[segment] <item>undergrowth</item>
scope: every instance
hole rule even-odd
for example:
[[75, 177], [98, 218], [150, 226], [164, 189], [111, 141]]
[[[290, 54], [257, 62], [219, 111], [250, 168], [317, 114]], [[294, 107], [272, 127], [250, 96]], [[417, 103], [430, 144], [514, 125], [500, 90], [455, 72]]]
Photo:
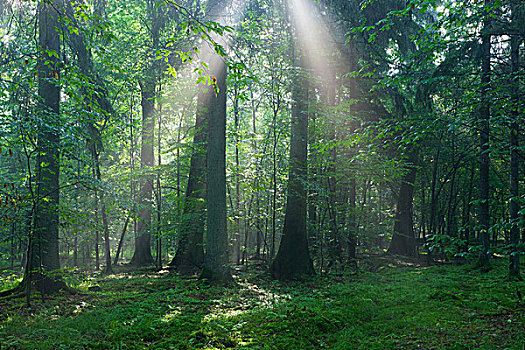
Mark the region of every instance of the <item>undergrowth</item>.
[[109, 276], [99, 276], [88, 283], [99, 285], [97, 291], [35, 299], [30, 309], [21, 300], [0, 300], [0, 341], [2, 349], [255, 349], [374, 349], [397, 348], [416, 349], [524, 349], [525, 339], [524, 305], [518, 303], [516, 287], [525, 293], [525, 282], [507, 282], [504, 263], [497, 264], [489, 273], [481, 273], [466, 266], [402, 267], [375, 266], [372, 272], [360, 270], [357, 274], [318, 277], [304, 282], [274, 282], [262, 273], [243, 273], [236, 276], [236, 286], [226, 288], [207, 285], [195, 279], [183, 279], [173, 274], [148, 272], [134, 273], [125, 272]]

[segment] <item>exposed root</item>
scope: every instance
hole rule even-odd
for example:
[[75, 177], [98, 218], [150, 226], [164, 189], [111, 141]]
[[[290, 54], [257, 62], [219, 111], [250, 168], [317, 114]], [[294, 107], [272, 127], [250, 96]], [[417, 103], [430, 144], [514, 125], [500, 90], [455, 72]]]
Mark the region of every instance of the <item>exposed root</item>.
[[0, 292], [0, 298], [3, 299], [13, 299], [27, 295], [26, 294], [26, 289], [23, 283], [22, 282], [13, 288], [6, 290]]

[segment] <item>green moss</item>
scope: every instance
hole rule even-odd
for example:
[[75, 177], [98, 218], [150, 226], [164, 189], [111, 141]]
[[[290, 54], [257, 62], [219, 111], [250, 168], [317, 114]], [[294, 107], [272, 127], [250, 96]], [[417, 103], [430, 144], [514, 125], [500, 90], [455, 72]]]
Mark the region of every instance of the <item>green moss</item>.
[[320, 277], [301, 282], [276, 282], [263, 275], [242, 275], [233, 287], [208, 286], [197, 280], [182, 280], [175, 276], [163, 277], [152, 273], [124, 274], [98, 278], [95, 282], [101, 286], [101, 291], [75, 296], [64, 296], [46, 301], [45, 305], [35, 299], [32, 310], [25, 309], [21, 300], [3, 301], [0, 307], [2, 322], [0, 326], [0, 340], [3, 349], [226, 349], [378, 349], [401, 348], [454, 349], [480, 348], [485, 349], [519, 349], [525, 340], [524, 306], [517, 302], [516, 288], [525, 291], [524, 281], [506, 281], [506, 265], [494, 263], [492, 269], [486, 273], [460, 266], [414, 267], [388, 267], [373, 273], [360, 271], [356, 276]]

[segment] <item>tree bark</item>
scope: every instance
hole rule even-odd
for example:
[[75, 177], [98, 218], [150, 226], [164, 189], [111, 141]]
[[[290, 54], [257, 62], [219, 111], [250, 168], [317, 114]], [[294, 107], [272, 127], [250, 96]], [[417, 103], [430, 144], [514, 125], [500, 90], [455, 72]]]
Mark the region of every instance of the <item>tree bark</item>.
[[348, 191], [349, 193], [348, 224], [347, 247], [347, 259], [348, 263], [352, 268], [357, 266], [356, 258], [357, 234], [357, 220], [356, 195], [356, 185], [355, 170], [351, 169], [349, 176], [349, 187]]
[[157, 164], [158, 168], [156, 176], [157, 196], [156, 195], [157, 204], [156, 202], [157, 220], [156, 245], [156, 265], [159, 270], [162, 268], [162, 199], [161, 176], [161, 168], [162, 164], [161, 149], [161, 139], [162, 117], [162, 103], [159, 108], [159, 120], [158, 125], [157, 146], [158, 150], [157, 157]]
[[[208, 134], [206, 167], [207, 179], [206, 195], [207, 199], [207, 228], [205, 241], [206, 249], [201, 277], [215, 283], [228, 283], [232, 280], [229, 264], [227, 225], [226, 184], [226, 90], [227, 65], [224, 58], [208, 47], [204, 50], [209, 61], [209, 74], [214, 83], [203, 90], [205, 100], [207, 108]], [[220, 15], [223, 10], [224, 0], [209, 0], [206, 9], [207, 17], [213, 21], [220, 21]], [[215, 35], [214, 40], [222, 45], [227, 45], [223, 39]]]
[[132, 258], [129, 264], [139, 266], [145, 266], [153, 264], [154, 260], [151, 252], [151, 230], [153, 198], [153, 190], [154, 176], [151, 170], [154, 165], [154, 139], [155, 117], [155, 96], [159, 70], [159, 63], [156, 59], [156, 50], [159, 46], [160, 30], [164, 26], [165, 18], [163, 11], [164, 6], [157, 6], [154, 1], [147, 0], [147, 13], [150, 24], [150, 32], [152, 43], [152, 49], [148, 54], [150, 62], [145, 74], [144, 80], [140, 82], [141, 94], [142, 124], [141, 166], [143, 173], [139, 193], [138, 203], [139, 211], [139, 221], [137, 225], [137, 231], [135, 239], [135, 250]]
[[[101, 205], [101, 212], [103, 228], [104, 244], [104, 251], [106, 264], [105, 266], [104, 273], [108, 274], [112, 273], [112, 268], [110, 251], [109, 232], [109, 225], [107, 215], [107, 210], [105, 200], [105, 195], [103, 190], [101, 191], [96, 191], [94, 195], [98, 196], [97, 201], [97, 206], [99, 202]], [[102, 183], [101, 175], [99, 159], [99, 154], [96, 148], [95, 144], [93, 144], [92, 149], [92, 153], [94, 164], [94, 170], [98, 184]], [[97, 232], [99, 232], [98, 229], [97, 227]], [[97, 253], [98, 255], [98, 248]]]
[[206, 209], [205, 205], [206, 177], [206, 153], [202, 148], [206, 146], [207, 142], [207, 116], [206, 95], [202, 91], [198, 96], [196, 117], [195, 124], [195, 132], [193, 140], [194, 153], [191, 156], [189, 173], [185, 196], [181, 226], [176, 255], [170, 263], [180, 274], [190, 275], [196, 273], [202, 268], [204, 257], [203, 241], [205, 226]]
[[413, 230], [413, 202], [414, 186], [417, 170], [414, 165], [415, 155], [414, 151], [412, 149], [407, 168], [407, 172], [404, 177], [401, 184], [397, 203], [394, 227], [394, 233], [388, 251], [389, 253], [412, 257], [416, 255], [414, 231]]
[[38, 7], [38, 15], [39, 43], [40, 55], [37, 67], [38, 71], [38, 90], [40, 115], [41, 120], [37, 132], [38, 138], [37, 143], [38, 153], [36, 163], [36, 203], [33, 214], [33, 231], [30, 235], [28, 252], [27, 265], [22, 284], [28, 287], [28, 296], [32, 286], [44, 294], [54, 293], [65, 286], [57, 273], [60, 268], [59, 255], [59, 221], [58, 208], [59, 204], [60, 142], [60, 136], [58, 132], [59, 117], [60, 95], [59, 79], [60, 69], [59, 65], [60, 49], [59, 24], [58, 20], [59, 14], [57, 10], [61, 5], [59, 0], [41, 2]]
[[151, 227], [152, 211], [153, 189], [153, 176], [150, 172], [154, 164], [154, 152], [153, 148], [154, 136], [154, 112], [155, 80], [149, 79], [141, 84], [142, 127], [141, 166], [143, 173], [139, 192], [138, 205], [139, 212], [138, 215], [137, 233], [135, 239], [135, 251], [129, 264], [139, 266], [145, 266], [153, 264], [154, 260], [151, 253]]
[[[290, 164], [287, 200], [282, 239], [276, 256], [271, 265], [272, 276], [277, 279], [284, 280], [299, 278], [304, 275], [313, 275], [314, 271], [312, 261], [310, 257], [308, 245], [306, 225], [307, 195], [306, 197], [307, 155], [308, 129], [308, 82], [303, 72], [299, 72], [295, 80], [292, 92], [292, 106], [290, 152]], [[302, 66], [298, 59], [294, 57], [297, 68]]]
[[[94, 211], [95, 229], [95, 239], [94, 243], [95, 257], [95, 269], [97, 272], [100, 268], [100, 256], [99, 247], [100, 233], [99, 226], [100, 228], [99, 217], [99, 203], [98, 188], [96, 185], [94, 189], [95, 205]], [[93, 178], [96, 178], [94, 167], [93, 166], [92, 172]]]
[[231, 278], [228, 256], [227, 216], [226, 205], [226, 172], [225, 168], [226, 136], [226, 82], [227, 68], [221, 57], [215, 57], [210, 65], [210, 72], [216, 79], [216, 92], [209, 88], [207, 93], [208, 107], [208, 133], [207, 156], [207, 218], [206, 251], [201, 277], [211, 281], [220, 282], [229, 282]]
[[[510, 241], [512, 248], [509, 260], [509, 275], [521, 280], [520, 269], [520, 253], [517, 247], [519, 243], [520, 234], [519, 229], [519, 212], [520, 208], [519, 201], [519, 153], [518, 155], [519, 139], [520, 102], [519, 55], [519, 48], [521, 41], [519, 35], [511, 35], [511, 79], [515, 82], [510, 84], [513, 89], [512, 95], [511, 114], [513, 118], [510, 129], [510, 197], [510, 220], [511, 224], [510, 233]], [[517, 2], [513, 1], [511, 5], [512, 17], [512, 23], [518, 28], [519, 11]]]
[[122, 250], [123, 243], [125, 235], [131, 216], [131, 214], [126, 217], [126, 218], [122, 231], [118, 244], [117, 249], [114, 260], [114, 263], [112, 264], [117, 265], [118, 263], [119, 257]]
[[489, 146], [490, 124], [490, 99], [489, 95], [490, 91], [490, 62], [491, 36], [488, 32], [491, 24], [488, 7], [492, 5], [490, 0], [485, 0], [485, 6], [487, 7], [484, 22], [484, 32], [482, 36], [481, 52], [482, 56], [481, 75], [481, 105], [479, 113], [480, 170], [479, 177], [479, 223], [480, 227], [479, 236], [482, 246], [482, 250], [479, 257], [479, 265], [485, 268], [489, 266], [489, 257], [488, 253], [490, 246], [490, 239], [489, 235], [490, 221], [489, 203], [490, 197], [489, 169], [490, 161]]

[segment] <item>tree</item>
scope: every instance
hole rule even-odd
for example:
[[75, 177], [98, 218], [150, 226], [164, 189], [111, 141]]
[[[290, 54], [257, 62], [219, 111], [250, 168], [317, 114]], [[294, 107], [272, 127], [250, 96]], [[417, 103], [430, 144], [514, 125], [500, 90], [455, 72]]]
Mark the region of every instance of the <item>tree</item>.
[[[413, 207], [414, 187], [417, 171], [414, 161], [415, 157], [412, 156], [407, 165], [406, 174], [403, 178], [400, 186], [395, 215], [394, 224], [394, 231], [388, 251], [389, 253], [415, 257], [416, 251], [415, 239], [413, 225]], [[413, 155], [414, 150], [409, 154]]]
[[207, 116], [206, 97], [210, 92], [201, 91], [198, 96], [197, 109], [195, 121], [195, 131], [193, 139], [193, 144], [194, 150], [191, 156], [188, 180], [184, 201], [183, 216], [181, 224], [181, 229], [176, 254], [170, 264], [173, 267], [179, 272], [185, 274], [192, 274], [198, 271], [202, 268], [204, 257], [203, 241], [205, 225], [205, 212], [206, 206], [205, 202], [206, 180], [206, 154], [202, 148], [206, 146], [207, 138]]
[[479, 176], [479, 236], [482, 246], [479, 259], [479, 263], [481, 267], [486, 268], [489, 266], [489, 258], [490, 238], [489, 234], [490, 224], [490, 213], [489, 209], [490, 195], [490, 180], [489, 176], [490, 160], [490, 147], [489, 143], [490, 131], [490, 85], [491, 63], [491, 7], [492, 5], [490, 0], [485, 0], [485, 13], [483, 25], [481, 49], [481, 89], [479, 117], [479, 155], [480, 159]]
[[306, 223], [307, 195], [306, 187], [307, 163], [308, 128], [308, 82], [301, 68], [300, 58], [294, 56], [297, 72], [292, 93], [291, 134], [290, 145], [290, 162], [287, 199], [284, 223], [283, 234], [277, 255], [271, 264], [271, 271], [273, 278], [284, 280], [315, 274], [308, 246]]
[[511, 80], [515, 82], [513, 85], [511, 81], [512, 92], [511, 115], [512, 118], [510, 130], [510, 220], [511, 224], [510, 233], [510, 242], [512, 247], [509, 260], [509, 274], [514, 277], [521, 279], [520, 270], [520, 252], [518, 248], [520, 235], [519, 228], [519, 156], [518, 152], [519, 144], [519, 129], [520, 109], [522, 110], [520, 104], [520, 91], [521, 89], [519, 71], [519, 58], [520, 36], [518, 24], [520, 21], [520, 16], [524, 9], [519, 7], [519, 1], [512, 1], [511, 3], [513, 34], [511, 34]]
[[59, 117], [60, 101], [60, 60], [59, 11], [62, 3], [58, 0], [47, 2], [41, 2], [38, 7], [38, 38], [40, 55], [38, 65], [38, 103], [41, 114], [41, 120], [38, 126], [36, 173], [36, 201], [33, 212], [33, 229], [30, 236], [27, 263], [24, 278], [29, 294], [32, 285], [44, 294], [54, 293], [65, 286], [57, 272], [60, 268], [59, 251], [59, 224], [58, 207], [59, 203], [60, 145]]
[[[231, 278], [228, 256], [227, 216], [226, 199], [226, 88], [227, 66], [223, 58], [217, 52], [208, 50], [209, 64], [209, 74], [213, 82], [212, 86], [205, 89], [203, 98], [207, 107], [208, 132], [206, 169], [207, 175], [206, 197], [207, 203], [207, 214], [206, 249], [201, 277], [214, 282], [229, 282]], [[209, 0], [207, 7], [207, 12], [212, 20], [217, 20], [224, 4], [222, 0]]]
[[[112, 268], [109, 235], [109, 226], [107, 214], [107, 209], [105, 201], [105, 195], [104, 193], [105, 189], [100, 190], [95, 187], [95, 195], [96, 199], [95, 204], [97, 206], [96, 210], [98, 213], [98, 208], [99, 202], [101, 205], [102, 227], [103, 228], [104, 244], [105, 263], [104, 273], [109, 274], [113, 272]], [[92, 145], [93, 171], [96, 179], [98, 183], [102, 182], [101, 170], [100, 169], [99, 152], [97, 148], [97, 142], [93, 142]], [[98, 226], [97, 229], [96, 227], [98, 237]], [[98, 245], [98, 239], [97, 242]]]
[[[82, 86], [81, 90], [84, 100], [84, 106], [86, 114], [94, 114], [93, 111], [101, 111], [105, 119], [104, 125], [106, 125], [109, 118], [115, 115], [112, 104], [108, 101], [108, 92], [105, 84], [94, 67], [93, 58], [91, 52], [88, 48], [85, 37], [75, 15], [75, 12], [71, 4], [68, 0], [65, 4], [65, 13], [68, 23], [72, 29], [68, 34], [68, 42], [76, 57], [76, 63], [81, 73], [93, 86]], [[88, 132], [89, 137], [88, 141], [93, 165], [92, 169], [94, 177], [97, 182], [94, 193], [95, 194], [96, 220], [98, 220], [99, 209], [97, 205], [101, 204], [102, 227], [104, 240], [104, 251], [106, 264], [104, 272], [108, 274], [112, 272], [108, 217], [104, 189], [97, 188], [102, 182], [101, 170], [99, 158], [102, 147], [102, 129], [97, 128], [97, 120], [89, 115], [85, 124]], [[95, 242], [96, 268], [99, 269], [99, 232], [98, 221], [95, 230]], [[97, 20], [103, 17], [105, 9], [105, 2], [97, 1], [95, 8], [97, 15]]]
[[140, 83], [142, 115], [142, 134], [141, 157], [141, 167], [143, 171], [142, 179], [138, 196], [139, 218], [135, 240], [135, 250], [132, 258], [130, 264], [141, 266], [151, 265], [154, 261], [151, 252], [151, 228], [153, 197], [153, 188], [154, 176], [151, 170], [154, 164], [154, 140], [155, 118], [155, 107], [156, 89], [159, 70], [159, 62], [156, 58], [156, 51], [159, 46], [159, 41], [160, 31], [165, 23], [164, 6], [157, 6], [156, 1], [147, 0], [147, 12], [151, 27], [152, 48], [148, 55], [151, 61], [145, 73], [145, 77]]

